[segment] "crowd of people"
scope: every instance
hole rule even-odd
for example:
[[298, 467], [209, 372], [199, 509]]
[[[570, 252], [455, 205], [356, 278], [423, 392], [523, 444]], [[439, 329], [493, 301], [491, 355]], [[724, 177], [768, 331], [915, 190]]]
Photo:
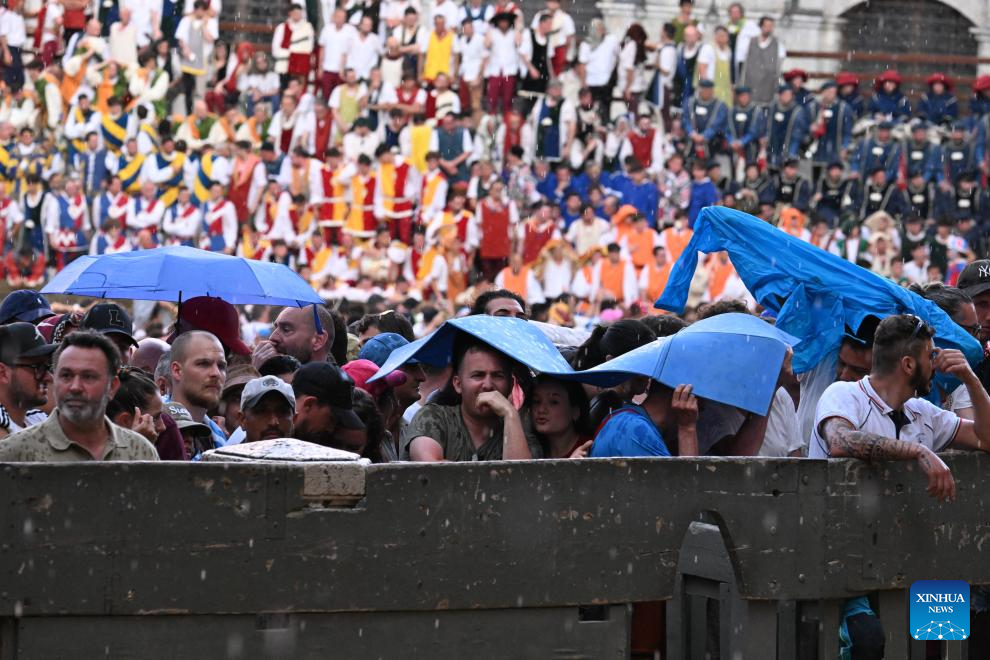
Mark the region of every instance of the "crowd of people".
[[[688, 2], [663, 26], [629, 25], [621, 38], [597, 18], [582, 32], [557, 0], [528, 17], [512, 2], [401, 1], [292, 4], [265, 47], [224, 41], [220, 0], [90, 3], [79, 0], [23, 0], [0, 8], [3, 81], [0, 90], [0, 270], [11, 287], [37, 287], [76, 257], [181, 244], [287, 264], [327, 298], [362, 302], [379, 295], [394, 306], [413, 300], [446, 318], [491, 287], [511, 288], [532, 306], [533, 316], [588, 327], [602, 314], [634, 315], [658, 297], [702, 207], [715, 204], [743, 209], [826, 250], [904, 284], [954, 283], [967, 262], [987, 255], [990, 76], [979, 77], [964, 113], [950, 78], [933, 72], [927, 93], [911, 101], [892, 69], [877, 77], [870, 95], [854, 74], [841, 73], [809, 88], [809, 73], [785, 66], [787, 55], [771, 17], [750, 18], [736, 2], [719, 25], [701, 24]], [[713, 254], [698, 277], [695, 303], [747, 297], [727, 257]]]
[[[90, 3], [84, 0], [24, 0], [0, 6], [0, 271], [13, 291], [0, 302], [0, 461], [195, 460], [217, 446], [287, 437], [356, 453], [375, 462], [694, 455], [840, 457], [917, 461], [935, 497], [954, 497], [952, 474], [935, 453], [947, 447], [984, 450], [990, 445], [990, 361], [972, 368], [958, 351], [934, 349], [932, 326], [914, 316], [878, 316], [849, 331], [837, 353], [798, 379], [785, 360], [768, 414], [756, 416], [644, 377], [605, 390], [532, 372], [481, 339], [459, 338], [447, 366], [410, 361], [371, 381], [391, 354], [459, 313], [511, 317], [580, 330], [582, 340], [559, 348], [574, 370], [590, 369], [716, 314], [760, 312], [725, 252], [707, 255], [682, 317], [652, 310], [704, 207], [720, 205], [744, 210], [792, 235], [929, 298], [986, 349], [990, 336], [990, 202], [986, 181], [990, 151], [990, 76], [978, 77], [964, 112], [949, 77], [934, 72], [919, 99], [904, 95], [897, 71], [884, 71], [866, 94], [857, 76], [844, 71], [809, 88], [812, 75], [786, 65], [787, 54], [771, 17], [750, 18], [736, 2], [718, 24], [697, 20], [691, 1], [661, 26], [628, 25], [621, 37], [596, 18], [581, 32], [558, 0], [528, 17], [512, 1], [396, 0], [292, 4], [265, 47], [223, 41], [221, 0]], [[329, 302], [305, 308], [235, 307], [217, 298], [195, 298], [174, 306], [85, 301], [55, 310], [35, 289], [77, 257], [162, 247], [184, 245], [289, 265]], [[883, 635], [869, 606], [857, 601], [846, 610], [847, 640], [865, 657], [882, 657]], [[947, 392], [932, 385], [936, 371], [956, 379]]]
[[[410, 311], [384, 309], [385, 299], [374, 300], [375, 308], [315, 305], [274, 310], [260, 305], [239, 309], [219, 298], [195, 297], [177, 307], [158, 305], [144, 329], [136, 329], [126, 306], [112, 302], [83, 301], [80, 308], [53, 309], [43, 295], [28, 289], [11, 292], [0, 304], [0, 462], [70, 462], [100, 460], [196, 460], [217, 447], [287, 438], [357, 454], [375, 463], [687, 456], [852, 457], [871, 461], [904, 460], [917, 462], [932, 496], [948, 501], [956, 497], [952, 472], [936, 453], [947, 448], [984, 451], [990, 446], [990, 358], [974, 369], [960, 350], [935, 349], [933, 324], [910, 314], [868, 316], [857, 330], [850, 327], [838, 351], [807, 373], [794, 377], [789, 352], [781, 362], [745, 376], [754, 382], [777, 381], [767, 413], [757, 414], [695, 395], [691, 384], [669, 386], [647, 376], [633, 376], [614, 387], [596, 387], [554, 374], [533, 372], [514, 351], [529, 340], [518, 324], [535, 324], [541, 333], [553, 327], [529, 319], [527, 302], [509, 289], [488, 291], [473, 301], [470, 314], [492, 316], [493, 331], [518, 338], [500, 350], [487, 337], [458, 332], [447, 364], [420, 362], [415, 356], [384, 370], [390, 357], [417, 337]], [[672, 314], [619, 319], [598, 326], [578, 345], [556, 346], [574, 371], [583, 372], [682, 332], [690, 323]], [[962, 271], [958, 288], [936, 283], [911, 288], [942, 310], [963, 331], [987, 347], [990, 334], [990, 260], [978, 260]], [[865, 597], [847, 602], [841, 638], [866, 658], [882, 658], [884, 634]], [[723, 314], [753, 316], [742, 301], [718, 301], [701, 305], [698, 322]], [[736, 356], [728, 351], [718, 358], [731, 365]], [[936, 373], [956, 379], [947, 389]]]

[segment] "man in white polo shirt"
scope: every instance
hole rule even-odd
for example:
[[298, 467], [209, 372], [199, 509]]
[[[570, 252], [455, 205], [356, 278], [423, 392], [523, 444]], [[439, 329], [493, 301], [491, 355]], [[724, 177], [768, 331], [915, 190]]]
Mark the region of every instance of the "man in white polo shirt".
[[[837, 382], [826, 389], [818, 404], [809, 451], [809, 458], [852, 457], [867, 460], [916, 460], [929, 479], [928, 492], [939, 499], [954, 499], [955, 485], [950, 469], [933, 453], [947, 448], [990, 451], [990, 399], [960, 350], [936, 350], [933, 343], [934, 330], [918, 317], [911, 315], [896, 315], [884, 319], [877, 328], [873, 350], [873, 363], [870, 375], [856, 382]], [[929, 394], [935, 370], [952, 375], [965, 385], [973, 401], [974, 420], [965, 420], [918, 397]]]

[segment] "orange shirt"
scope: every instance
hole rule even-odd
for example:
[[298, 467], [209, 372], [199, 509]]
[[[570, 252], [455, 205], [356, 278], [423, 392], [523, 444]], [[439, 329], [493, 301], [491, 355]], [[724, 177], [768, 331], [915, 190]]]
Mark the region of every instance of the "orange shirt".
[[707, 267], [709, 276], [708, 287], [710, 297], [713, 301], [718, 299], [724, 291], [728, 279], [734, 272], [734, 268], [730, 261], [723, 263], [717, 254], [713, 256]]
[[659, 268], [654, 261], [646, 266], [648, 274], [648, 280], [646, 294], [648, 301], [652, 302], [659, 298], [667, 284], [672, 266], [670, 262]]
[[626, 244], [634, 266], [638, 270], [654, 261], [653, 257], [653, 253], [655, 237], [655, 230], [648, 227], [643, 232], [631, 231], [626, 235]]
[[668, 258], [672, 261], [676, 261], [683, 252], [693, 235], [693, 230], [689, 229], [678, 230], [672, 227], [664, 230], [662, 234], [666, 247]]
[[527, 283], [529, 272], [528, 266], [523, 266], [517, 275], [513, 273], [511, 267], [505, 267], [501, 272], [504, 288], [520, 295], [523, 299], [527, 299]]
[[624, 283], [626, 263], [623, 259], [614, 265], [610, 260], [606, 259], [600, 262], [600, 283], [601, 287], [613, 293], [617, 301], [622, 302], [624, 295]]

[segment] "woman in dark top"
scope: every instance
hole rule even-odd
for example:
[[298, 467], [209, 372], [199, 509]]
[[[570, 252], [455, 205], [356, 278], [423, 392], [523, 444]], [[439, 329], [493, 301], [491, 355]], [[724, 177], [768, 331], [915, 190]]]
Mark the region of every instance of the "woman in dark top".
[[[587, 370], [656, 340], [656, 334], [641, 321], [633, 319], [624, 319], [609, 325], [598, 325], [587, 340], [578, 349], [571, 360], [571, 366], [576, 370]], [[629, 389], [640, 382], [636, 378], [627, 383], [611, 389], [600, 389], [589, 385], [584, 388], [590, 399], [590, 419], [591, 429], [593, 432], [611, 411], [623, 406], [635, 393]]]
[[529, 401], [529, 416], [536, 435], [543, 447], [544, 456], [548, 458], [578, 458], [586, 456], [592, 444], [592, 434], [588, 422], [588, 400], [580, 383], [559, 380], [543, 374], [535, 379]]

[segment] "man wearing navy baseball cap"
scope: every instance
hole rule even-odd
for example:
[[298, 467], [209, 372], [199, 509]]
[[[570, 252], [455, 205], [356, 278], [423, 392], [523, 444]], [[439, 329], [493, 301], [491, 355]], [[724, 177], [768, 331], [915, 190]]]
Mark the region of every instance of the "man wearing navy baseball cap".
[[35, 324], [44, 319], [55, 315], [45, 297], [35, 291], [26, 289], [14, 291], [5, 297], [0, 305], [0, 325], [16, 322], [26, 322]]
[[325, 362], [310, 362], [299, 369], [293, 378], [292, 389], [295, 397], [294, 438], [338, 449], [347, 449], [337, 439], [335, 433], [338, 426], [349, 429], [365, 429], [364, 424], [353, 409], [354, 380], [336, 365]]
[[37, 408], [48, 403], [48, 388], [52, 381], [51, 368], [51, 355], [57, 347], [47, 343], [35, 326], [27, 322], [16, 322], [0, 326], [0, 438], [46, 420], [47, 415]]
[[115, 303], [98, 303], [87, 312], [82, 321], [81, 328], [90, 329], [106, 336], [114, 342], [120, 352], [124, 365], [129, 363], [133, 349], [137, 347], [137, 343], [133, 336], [133, 323], [129, 314], [119, 305]]

